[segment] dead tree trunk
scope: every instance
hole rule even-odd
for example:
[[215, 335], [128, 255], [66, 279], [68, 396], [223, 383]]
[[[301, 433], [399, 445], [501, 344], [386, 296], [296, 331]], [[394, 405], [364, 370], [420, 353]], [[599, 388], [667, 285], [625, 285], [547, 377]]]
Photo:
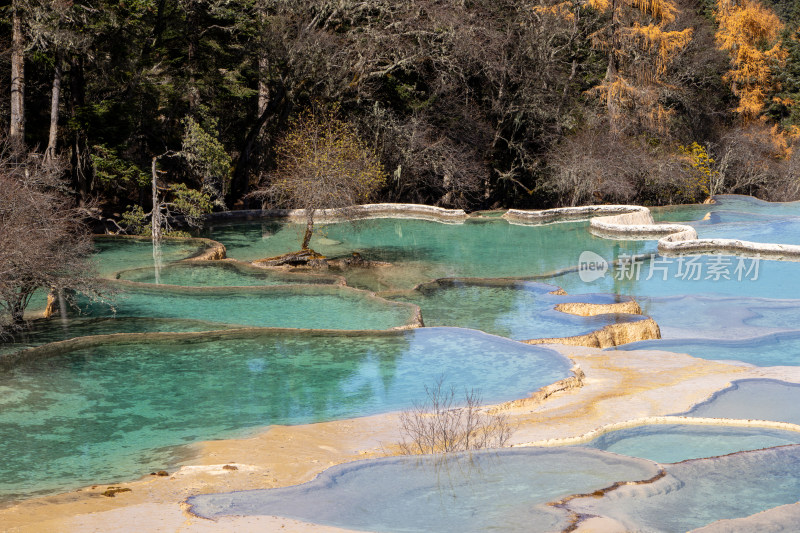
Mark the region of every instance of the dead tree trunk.
[[153, 244], [160, 242], [162, 234], [161, 206], [158, 195], [158, 186], [157, 163], [159, 156], [152, 157], [151, 170], [152, 200], [151, 231]]
[[54, 158], [56, 154], [58, 133], [58, 125], [61, 90], [61, 81], [62, 71], [59, 57], [57, 54], [55, 62], [55, 67], [52, 88], [49, 138], [45, 156], [48, 160]]
[[[82, 199], [87, 199], [93, 187], [93, 172], [91, 160], [89, 155], [88, 138], [84, 128], [79, 127], [74, 130], [74, 137], [72, 141], [71, 169], [73, 189], [79, 193]], [[83, 57], [73, 55], [70, 59], [70, 73], [71, 113], [73, 119], [77, 119], [85, 104], [85, 83]]]
[[14, 1], [12, 5], [12, 42], [11, 65], [11, 89], [10, 122], [9, 137], [12, 144], [16, 149], [24, 146], [25, 122], [24, 94], [25, 90], [24, 57], [24, 44], [22, 28], [22, 16], [19, 1]]
[[312, 237], [314, 228], [314, 223], [313, 219], [314, 211], [313, 209], [307, 209], [307, 224], [301, 248], [303, 250], [308, 250], [309, 248], [310, 241]]

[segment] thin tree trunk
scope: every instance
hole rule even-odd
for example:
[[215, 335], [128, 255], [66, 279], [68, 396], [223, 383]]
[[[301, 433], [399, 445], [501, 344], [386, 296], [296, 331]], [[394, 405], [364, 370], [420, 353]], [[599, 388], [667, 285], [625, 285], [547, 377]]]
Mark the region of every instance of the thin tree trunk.
[[197, 86], [197, 57], [199, 50], [200, 37], [199, 16], [198, 10], [200, 9], [198, 1], [191, 1], [186, 8], [186, 37], [188, 42], [187, 57], [185, 68], [188, 70], [188, 85], [187, 89], [189, 109], [193, 112], [201, 102], [199, 90]]
[[611, 5], [611, 25], [610, 48], [609, 52], [606, 79], [607, 92], [606, 99], [607, 111], [612, 132], [617, 133], [618, 110], [618, 106], [613, 94], [612, 87], [617, 80], [618, 76], [618, 69], [616, 53], [619, 48], [619, 25], [617, 0], [612, 0]]
[[301, 248], [303, 250], [308, 250], [311, 238], [312, 238], [314, 226], [313, 218], [314, 210], [309, 208], [307, 218], [307, 225]]
[[166, 26], [164, 14], [166, 5], [166, 0], [159, 0], [157, 5], [156, 16], [151, 39], [147, 39], [145, 42], [142, 50], [141, 59], [143, 65], [149, 65], [150, 55], [153, 49], [156, 48], [160, 45]]
[[[73, 189], [84, 199], [88, 196], [92, 188], [92, 174], [91, 161], [89, 156], [88, 141], [86, 133], [82, 127], [75, 130], [72, 146], [71, 168]], [[79, 56], [73, 56], [70, 60], [70, 75], [71, 113], [73, 118], [77, 119], [81, 110], [85, 104], [85, 82], [83, 66], [83, 58]]]
[[11, 322], [13, 325], [18, 327], [24, 324], [24, 306], [19, 302], [14, 302], [11, 311]]
[[55, 62], [55, 67], [52, 88], [49, 138], [45, 156], [48, 159], [53, 159], [56, 155], [58, 132], [59, 109], [60, 105], [61, 87], [61, 79], [62, 73], [60, 59], [57, 54]]
[[34, 289], [26, 286], [19, 288], [19, 294], [13, 302], [11, 302], [10, 312], [11, 316], [11, 323], [16, 327], [21, 327], [25, 324], [24, 314], [30, 299], [31, 294], [34, 292]]
[[151, 169], [152, 199], [151, 234], [154, 245], [161, 240], [161, 230], [162, 226], [161, 217], [160, 204], [158, 195], [157, 161], [159, 156], [152, 157]]
[[269, 77], [269, 60], [266, 53], [260, 53], [258, 61], [259, 72], [258, 89], [258, 115], [261, 116], [266, 111], [269, 101], [270, 94]]
[[24, 44], [22, 28], [22, 17], [19, 2], [15, 0], [12, 5], [12, 43], [11, 66], [11, 110], [9, 136], [11, 143], [16, 147], [24, 146], [25, 124], [24, 92], [25, 86], [24, 61]]
[[151, 230], [153, 253], [154, 264], [155, 284], [160, 285], [160, 273], [162, 265], [161, 234], [162, 226], [160, 204], [158, 197], [158, 191], [157, 162], [159, 155], [152, 158], [151, 170], [152, 178], [152, 200], [151, 223]]

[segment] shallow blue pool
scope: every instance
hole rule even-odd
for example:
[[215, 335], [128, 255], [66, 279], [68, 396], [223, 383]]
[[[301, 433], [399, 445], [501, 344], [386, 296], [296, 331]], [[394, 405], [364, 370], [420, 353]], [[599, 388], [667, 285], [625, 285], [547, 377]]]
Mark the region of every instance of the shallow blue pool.
[[709, 524], [717, 520], [745, 517], [781, 505], [797, 502], [800, 491], [800, 445], [747, 452], [709, 459], [700, 459], [666, 466], [666, 476], [650, 484], [622, 486], [601, 498], [581, 498], [569, 502], [569, 508], [578, 513], [611, 517], [622, 523], [626, 531], [657, 532], [683, 532]]
[[657, 467], [650, 462], [583, 448], [521, 448], [509, 450], [454, 454], [446, 458], [439, 456], [408, 456], [357, 462], [330, 468], [311, 482], [293, 487], [196, 496], [189, 499], [192, 513], [209, 518], [231, 515], [276, 515], [345, 528], [384, 532], [483, 532], [487, 531], [536, 532], [560, 531], [569, 525], [567, 513], [545, 504], [571, 494], [589, 492], [609, 486], [615, 481], [648, 479], [657, 474]]
[[712, 360], [736, 360], [759, 366], [800, 366], [800, 332], [786, 332], [735, 341], [694, 339], [666, 339], [642, 341], [623, 345], [615, 348], [621, 350], [661, 350], [689, 354], [695, 357]]
[[800, 385], [776, 380], [764, 379], [750, 379], [735, 381], [730, 387], [718, 392], [707, 401], [699, 404], [685, 414], [686, 416], [720, 418], [738, 418], [775, 421], [800, 424]]
[[661, 463], [672, 463], [693, 459], [723, 455], [743, 451], [800, 443], [800, 432], [759, 428], [683, 425], [675, 424], [641, 426], [610, 432], [590, 441], [586, 446], [621, 454], [648, 459]]
[[570, 302], [582, 302], [596, 304], [613, 304], [629, 299], [611, 294], [593, 294], [563, 295], [549, 294], [559, 288], [552, 285], [533, 282], [521, 282], [502, 284], [489, 284], [478, 281], [453, 281], [425, 286], [407, 295], [395, 298], [400, 301], [410, 302], [420, 306], [425, 324], [429, 326], [450, 326], [471, 328], [519, 340], [583, 335], [600, 329], [609, 324], [632, 322], [646, 318], [640, 315], [610, 314], [585, 317], [564, 313], [554, 309], [558, 304]]

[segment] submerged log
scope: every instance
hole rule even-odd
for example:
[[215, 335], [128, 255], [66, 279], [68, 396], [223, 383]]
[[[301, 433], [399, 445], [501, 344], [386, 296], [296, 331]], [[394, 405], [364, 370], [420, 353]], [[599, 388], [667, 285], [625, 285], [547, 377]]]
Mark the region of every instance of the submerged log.
[[251, 263], [259, 267], [293, 267], [301, 269], [329, 269], [339, 271], [345, 270], [351, 268], [361, 268], [384, 267], [391, 266], [391, 263], [380, 261], [374, 261], [365, 259], [357, 252], [352, 252], [349, 256], [333, 258], [328, 258], [318, 253], [311, 249], [306, 249], [273, 257], [256, 260]]
[[252, 262], [258, 266], [302, 266], [327, 267], [327, 261], [325, 257], [311, 249], [302, 249], [302, 250], [268, 258], [260, 259]]

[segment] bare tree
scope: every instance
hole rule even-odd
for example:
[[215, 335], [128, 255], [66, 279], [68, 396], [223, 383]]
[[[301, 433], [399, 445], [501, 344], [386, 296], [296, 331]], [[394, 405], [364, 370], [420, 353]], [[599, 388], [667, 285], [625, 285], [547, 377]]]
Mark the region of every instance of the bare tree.
[[92, 265], [88, 258], [93, 249], [90, 233], [81, 220], [85, 211], [75, 208], [69, 198], [62, 194], [63, 185], [60, 180], [63, 169], [58, 160], [44, 159], [39, 153], [13, 154], [8, 148], [8, 144], [3, 143], [0, 153], [0, 333], [20, 328], [24, 323], [24, 313], [34, 293], [39, 289], [61, 293], [78, 291], [91, 297], [100, 296], [100, 288], [95, 279]]
[[590, 203], [628, 203], [634, 201], [644, 202], [648, 205], [659, 205], [699, 201], [708, 195], [708, 189], [712, 184], [703, 182], [704, 178], [692, 164], [691, 160], [676, 147], [669, 145], [652, 145], [639, 139], [610, 132], [596, 126], [569, 137], [550, 152], [548, 162], [551, 172], [541, 185], [542, 190], [552, 193], [560, 203], [573, 206]]
[[780, 136], [773, 133], [768, 126], [758, 124], [753, 124], [745, 128], [734, 128], [722, 137], [717, 157], [717, 168], [721, 182], [718, 193], [730, 193], [755, 194], [763, 188], [768, 188], [767, 184], [780, 174], [784, 163], [785, 147], [780, 146]]
[[444, 378], [439, 378], [432, 387], [425, 386], [427, 400], [421, 404], [417, 404], [411, 409], [400, 414], [400, 421], [403, 438], [399, 445], [403, 454], [419, 454], [442, 453], [473, 450], [504, 446], [514, 431], [513, 425], [505, 414], [489, 414], [483, 409], [480, 394], [473, 389], [464, 391], [463, 406], [456, 405], [456, 391], [454, 387], [447, 389], [443, 387]]
[[348, 208], [369, 201], [373, 194], [385, 183], [386, 177], [379, 159], [375, 152], [360, 139], [354, 127], [338, 117], [338, 108], [334, 106], [326, 110], [316, 109], [312, 106], [300, 114], [293, 122], [288, 133], [278, 144], [276, 151], [278, 157], [277, 170], [269, 175], [267, 184], [255, 192], [253, 196], [262, 198], [265, 203], [271, 201], [274, 205], [305, 210], [306, 228], [301, 246], [302, 251], [308, 250], [314, 229], [314, 215], [316, 210], [327, 208]]
[[20, 149], [24, 143], [25, 127], [25, 110], [24, 105], [25, 83], [24, 60], [24, 40], [22, 20], [22, 8], [20, 0], [12, 0], [12, 43], [11, 66], [11, 110], [9, 136], [10, 142]]
[[553, 171], [550, 180], [544, 184], [544, 188], [556, 194], [562, 203], [572, 206], [594, 203], [601, 201], [626, 202], [635, 196], [638, 171], [644, 166], [641, 161], [643, 155], [640, 150], [632, 150], [626, 143], [624, 138], [606, 131], [591, 129], [569, 138], [551, 152], [549, 162]]

